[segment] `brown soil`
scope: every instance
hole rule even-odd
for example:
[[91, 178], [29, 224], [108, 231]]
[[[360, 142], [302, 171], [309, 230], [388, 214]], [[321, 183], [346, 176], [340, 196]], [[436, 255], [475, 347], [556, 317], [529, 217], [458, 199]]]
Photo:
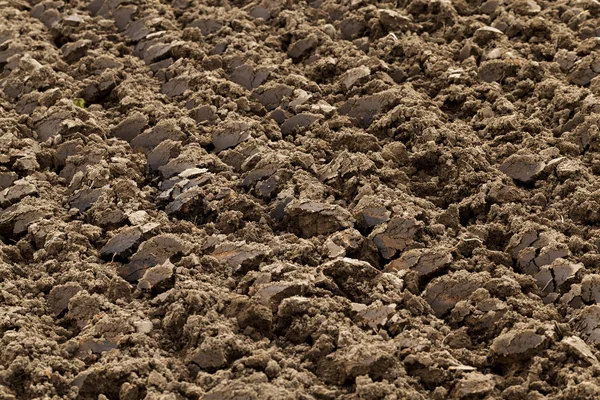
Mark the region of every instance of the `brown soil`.
[[0, 399], [208, 399], [600, 399], [600, 100], [600, 3], [596, 0], [316, 0], [312, 1], [244, 0], [0, 0]]

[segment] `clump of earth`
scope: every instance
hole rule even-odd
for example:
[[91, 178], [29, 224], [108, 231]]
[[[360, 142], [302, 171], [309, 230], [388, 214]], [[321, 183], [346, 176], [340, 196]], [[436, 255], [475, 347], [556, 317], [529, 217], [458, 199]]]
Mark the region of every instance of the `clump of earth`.
[[0, 0], [0, 399], [209, 399], [600, 399], [600, 90], [600, 3], [595, 0], [359, 0], [345, 1], [203, 0], [94, 1]]

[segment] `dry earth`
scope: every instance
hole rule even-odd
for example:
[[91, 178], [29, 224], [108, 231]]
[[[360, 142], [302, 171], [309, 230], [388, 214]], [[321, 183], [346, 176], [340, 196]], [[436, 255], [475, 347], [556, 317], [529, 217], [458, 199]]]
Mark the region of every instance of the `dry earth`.
[[600, 99], [600, 2], [596, 0], [381, 0], [247, 1], [237, 0], [0, 0], [0, 399], [517, 399], [599, 399], [600, 391]]

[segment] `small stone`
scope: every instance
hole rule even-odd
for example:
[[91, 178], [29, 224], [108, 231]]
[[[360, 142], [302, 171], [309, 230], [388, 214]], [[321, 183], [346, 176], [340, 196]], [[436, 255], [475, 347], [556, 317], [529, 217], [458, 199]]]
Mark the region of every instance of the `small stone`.
[[331, 24], [326, 24], [320, 29], [324, 30], [322, 31], [327, 34], [331, 39], [335, 39], [336, 35], [336, 31], [335, 27]]
[[558, 64], [563, 72], [567, 72], [571, 70], [576, 64], [579, 58], [576, 52], [570, 51], [565, 50], [567, 49], [562, 49], [557, 51], [554, 57], [554, 59]]
[[369, 67], [363, 65], [349, 70], [344, 73], [341, 78], [341, 82], [343, 87], [347, 90], [351, 88], [355, 83], [361, 79], [370, 75], [371, 71]]
[[502, 3], [502, 0], [489, 0], [485, 2], [480, 6], [479, 11], [484, 14], [493, 14]]
[[554, 172], [558, 166], [559, 165], [563, 162], [567, 160], [567, 158], [565, 157], [558, 157], [553, 159], [548, 162], [544, 169], [544, 172], [549, 173]]
[[36, 92], [32, 92], [34, 93], [30, 93], [22, 95], [15, 107], [15, 111], [16, 111], [20, 114], [31, 115], [39, 104], [40, 93]]
[[575, 63], [575, 69], [568, 75], [567, 79], [569, 83], [582, 86], [587, 85], [597, 76], [600, 71], [598, 67], [597, 61], [588, 57], [587, 57], [582, 59]]
[[82, 353], [90, 352], [96, 354], [101, 354], [118, 348], [117, 344], [108, 340], [104, 339], [87, 338], [80, 340], [79, 345], [79, 352]]
[[161, 224], [157, 222], [150, 222], [140, 226], [140, 229], [144, 234], [154, 230], [156, 228], [160, 226]]
[[113, 209], [107, 209], [99, 210], [93, 215], [94, 220], [98, 226], [109, 229], [121, 226], [124, 221], [125, 223], [126, 217], [122, 210], [117, 208]]
[[276, 172], [276, 168], [256, 168], [248, 173], [244, 178], [242, 184], [246, 187], [252, 187], [258, 182], [273, 175]]
[[279, 180], [278, 175], [271, 175], [268, 179], [258, 182], [255, 187], [256, 194], [263, 198], [268, 199], [274, 196], [279, 189]]
[[76, 14], [72, 14], [63, 18], [63, 22], [65, 25], [72, 26], [76, 26], [84, 22], [84, 17], [80, 15]]
[[319, 178], [322, 182], [326, 182], [336, 178], [348, 179], [349, 177], [359, 175], [359, 176], [375, 170], [375, 166], [373, 162], [363, 154], [350, 152], [346, 151], [342, 151], [328, 164], [322, 167], [319, 171]]
[[[204, 208], [202, 193], [202, 189], [198, 187], [193, 187], [175, 196], [173, 200], [165, 208], [166, 213], [170, 215], [183, 216], [189, 216], [192, 212], [196, 215], [202, 215]], [[173, 189], [170, 189], [164, 193], [170, 196]]]
[[117, 60], [119, 59], [112, 55], [104, 55], [98, 57], [94, 59], [93, 63], [93, 67], [97, 72], [101, 72], [107, 69], [116, 69], [118, 70], [123, 68], [123, 64]]
[[495, 48], [486, 53], [485, 56], [484, 60], [492, 60], [499, 59], [505, 56], [506, 52], [506, 50], [501, 48]]
[[149, 320], [142, 320], [140, 321], [136, 321], [132, 324], [135, 326], [137, 332], [139, 333], [146, 334], [151, 332], [153, 328], [153, 323]]
[[24, 156], [15, 161], [13, 165], [13, 169], [17, 171], [31, 172], [39, 170], [40, 166], [35, 156]]
[[513, 259], [517, 259], [521, 250], [531, 246], [531, 245], [538, 240], [538, 234], [536, 230], [532, 228], [527, 228], [513, 235], [510, 239], [505, 251], [511, 255]]
[[310, 108], [310, 109], [313, 113], [326, 115], [327, 116], [332, 116], [337, 109], [336, 107], [330, 105], [330, 104], [323, 100], [319, 100], [316, 104], [312, 104]]
[[496, 40], [504, 36], [504, 33], [498, 29], [490, 26], [485, 26], [476, 30], [474, 34], [474, 39], [478, 44], [483, 45], [493, 40]]
[[327, 238], [323, 246], [324, 253], [330, 258], [344, 257], [357, 258], [365, 261], [370, 262], [374, 265], [379, 265], [376, 261], [379, 257], [376, 246], [369, 240], [363, 236], [361, 234], [358, 230], [351, 228], [345, 230], [336, 232]]
[[513, 179], [525, 183], [532, 182], [536, 177], [545, 167], [545, 163], [541, 161], [538, 161], [537, 157], [533, 155], [529, 155], [513, 154], [505, 160], [499, 169], [504, 173]]
[[160, 71], [167, 68], [172, 65], [174, 61], [173, 58], [167, 58], [149, 65], [149, 69], [155, 74]]
[[208, 172], [208, 169], [204, 168], [197, 168], [193, 167], [195, 168], [189, 168], [178, 174], [178, 176], [184, 179], [191, 179], [199, 176], [204, 174]]
[[58, 163], [62, 168], [66, 165], [66, 161], [68, 157], [81, 153], [83, 150], [80, 140], [73, 140], [69, 141], [63, 143], [58, 146], [56, 154]]
[[260, 5], [255, 7], [250, 11], [249, 15], [256, 19], [261, 19], [268, 20], [271, 18], [271, 14], [270, 10]]

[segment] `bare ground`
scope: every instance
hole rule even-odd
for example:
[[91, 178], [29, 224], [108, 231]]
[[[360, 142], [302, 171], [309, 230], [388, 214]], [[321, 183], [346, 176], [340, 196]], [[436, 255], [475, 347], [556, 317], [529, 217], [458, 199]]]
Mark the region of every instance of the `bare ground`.
[[538, 0], [287, 1], [151, 0], [38, 1], [0, 0], [0, 399], [528, 399], [600, 399], [600, 215], [600, 99], [600, 3], [595, 0], [546, 1]]

